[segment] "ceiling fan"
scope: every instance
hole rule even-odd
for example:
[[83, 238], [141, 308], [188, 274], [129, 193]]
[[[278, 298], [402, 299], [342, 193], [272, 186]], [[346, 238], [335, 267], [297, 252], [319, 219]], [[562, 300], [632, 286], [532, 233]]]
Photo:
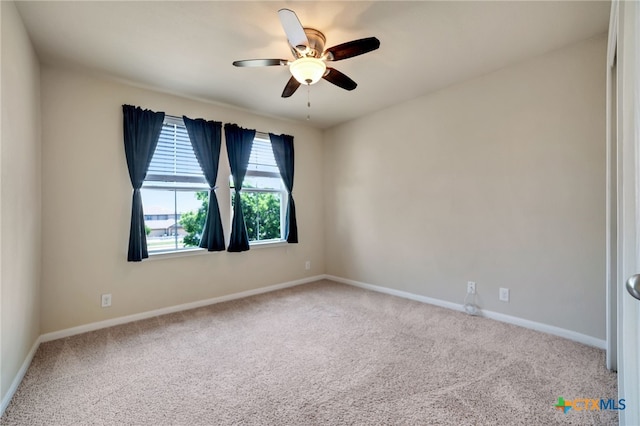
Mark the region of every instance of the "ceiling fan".
[[355, 40], [324, 49], [326, 39], [323, 33], [313, 28], [306, 28], [302, 26], [296, 14], [292, 10], [284, 8], [277, 11], [295, 60], [291, 61], [284, 59], [255, 59], [234, 61], [233, 65], [239, 67], [288, 66], [292, 76], [287, 83], [281, 96], [285, 98], [291, 97], [301, 84], [311, 85], [317, 83], [321, 78], [349, 91], [354, 89], [358, 86], [352, 79], [334, 68], [327, 66], [327, 62], [333, 62], [357, 56], [378, 49], [381, 44], [377, 38], [371, 37]]

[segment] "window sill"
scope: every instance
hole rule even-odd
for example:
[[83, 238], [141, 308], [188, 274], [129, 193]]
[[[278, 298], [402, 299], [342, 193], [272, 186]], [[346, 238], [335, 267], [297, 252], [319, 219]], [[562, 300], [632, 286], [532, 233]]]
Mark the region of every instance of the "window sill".
[[146, 260], [157, 260], [171, 258], [175, 258], [192, 256], [203, 255], [209, 253], [207, 250], [200, 248], [195, 248], [191, 249], [188, 249], [176, 251], [149, 253], [149, 258]]
[[286, 240], [278, 240], [276, 241], [260, 242], [250, 243], [250, 250], [274, 247], [280, 247], [287, 246], [289, 245]]
[[[210, 252], [205, 249], [199, 248], [195, 248], [191, 249], [188, 249], [176, 251], [165, 252], [149, 253], [149, 258], [146, 260], [157, 260], [171, 258], [176, 258], [194, 256], [202, 255], [210, 253], [221, 253], [219, 252]], [[277, 241], [250, 243], [250, 250], [277, 247], [284, 247], [290, 245], [284, 240], [279, 240]]]

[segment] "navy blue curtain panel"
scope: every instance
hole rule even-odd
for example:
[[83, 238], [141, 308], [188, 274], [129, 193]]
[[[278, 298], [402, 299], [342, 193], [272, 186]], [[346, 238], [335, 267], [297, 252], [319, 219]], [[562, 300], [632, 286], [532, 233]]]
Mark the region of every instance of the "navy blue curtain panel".
[[243, 215], [240, 192], [247, 169], [256, 130], [244, 129], [234, 124], [225, 124], [224, 129], [228, 156], [235, 189], [232, 226], [229, 245], [226, 251], [233, 252], [249, 251], [249, 244], [245, 221]]
[[128, 254], [128, 261], [140, 261], [148, 257], [145, 227], [142, 200], [140, 190], [146, 176], [147, 171], [157, 145], [165, 116], [164, 112], [155, 112], [128, 105], [123, 105], [123, 118], [124, 144], [127, 164], [133, 189], [132, 210]]
[[199, 246], [210, 251], [221, 251], [225, 249], [225, 245], [222, 225], [217, 197], [215, 191], [215, 186], [217, 177], [221, 144], [221, 140], [222, 122], [206, 121], [203, 119], [193, 119], [183, 116], [183, 120], [196, 156], [209, 186], [209, 198], [208, 209], [204, 227]]
[[286, 215], [285, 232], [287, 243], [298, 243], [298, 236], [295, 204], [292, 193], [294, 182], [294, 149], [293, 136], [287, 135], [276, 135], [269, 133], [275, 160], [288, 193], [288, 202]]

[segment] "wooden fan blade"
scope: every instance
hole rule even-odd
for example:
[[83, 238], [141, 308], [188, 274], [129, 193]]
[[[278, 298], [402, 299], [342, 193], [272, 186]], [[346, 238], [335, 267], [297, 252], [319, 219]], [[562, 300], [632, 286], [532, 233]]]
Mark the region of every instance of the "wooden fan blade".
[[380, 41], [374, 37], [370, 37], [344, 43], [324, 50], [327, 55], [327, 60], [338, 61], [360, 55], [378, 49], [380, 45]]
[[284, 8], [278, 11], [278, 13], [281, 23], [290, 45], [294, 48], [302, 48], [310, 45], [303, 27], [294, 11]]
[[281, 97], [285, 98], [289, 97], [295, 93], [295, 92], [301, 84], [299, 81], [298, 81], [292, 76], [287, 83], [283, 91]]
[[328, 73], [322, 77], [331, 83], [349, 91], [353, 90], [357, 87], [357, 83], [356, 83], [350, 78], [341, 72], [333, 68], [327, 67]]
[[286, 66], [288, 63], [288, 61], [283, 59], [252, 59], [250, 60], [244, 60], [234, 61], [233, 65], [237, 67], [253, 67], [274, 66]]

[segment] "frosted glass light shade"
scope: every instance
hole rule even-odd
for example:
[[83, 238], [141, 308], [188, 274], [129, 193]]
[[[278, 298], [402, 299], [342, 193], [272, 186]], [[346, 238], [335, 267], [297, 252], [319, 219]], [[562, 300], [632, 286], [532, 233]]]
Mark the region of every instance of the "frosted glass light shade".
[[313, 84], [319, 81], [323, 76], [326, 70], [326, 65], [323, 60], [309, 57], [304, 57], [296, 60], [290, 64], [290, 71], [296, 80], [302, 84]]

